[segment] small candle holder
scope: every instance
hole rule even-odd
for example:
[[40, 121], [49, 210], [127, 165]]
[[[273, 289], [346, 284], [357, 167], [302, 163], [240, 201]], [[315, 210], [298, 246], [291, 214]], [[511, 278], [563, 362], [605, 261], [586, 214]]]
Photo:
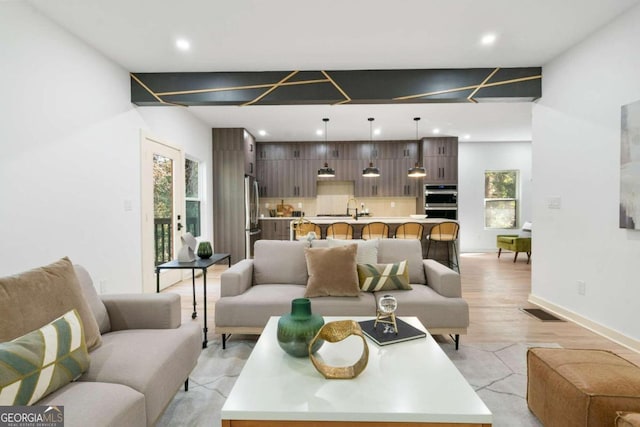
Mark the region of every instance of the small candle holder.
[[387, 328], [392, 328], [396, 335], [398, 334], [398, 330], [396, 321], [395, 312], [397, 308], [397, 302], [396, 298], [391, 295], [384, 295], [379, 299], [376, 312], [376, 319], [374, 323], [374, 330], [379, 322], [380, 323], [391, 326], [385, 327], [385, 333], [387, 332]]

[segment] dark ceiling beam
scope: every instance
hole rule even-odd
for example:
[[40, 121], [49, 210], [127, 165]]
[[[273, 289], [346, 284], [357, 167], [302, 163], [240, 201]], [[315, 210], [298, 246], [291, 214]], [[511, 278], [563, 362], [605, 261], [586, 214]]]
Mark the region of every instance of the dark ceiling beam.
[[542, 71], [540, 67], [515, 68], [497, 68], [443, 69], [303, 71], [230, 72], [131, 73], [131, 101], [137, 105], [180, 105], [184, 106], [199, 105], [302, 105], [325, 104], [383, 104], [408, 103], [507, 102], [533, 101], [541, 97], [541, 87]]

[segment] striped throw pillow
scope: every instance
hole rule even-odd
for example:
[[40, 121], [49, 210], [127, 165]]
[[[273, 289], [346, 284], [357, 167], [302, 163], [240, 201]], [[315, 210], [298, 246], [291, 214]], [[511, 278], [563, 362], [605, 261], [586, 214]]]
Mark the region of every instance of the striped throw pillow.
[[42, 398], [77, 378], [89, 368], [89, 357], [85, 341], [82, 322], [77, 311], [74, 309], [39, 329], [8, 342], [0, 343], [0, 405], [32, 405]]
[[412, 288], [409, 283], [408, 262], [405, 260], [391, 264], [358, 264], [357, 267], [359, 279], [359, 283], [361, 291], [373, 292], [385, 290], [393, 290], [397, 289], [406, 290], [411, 290]]

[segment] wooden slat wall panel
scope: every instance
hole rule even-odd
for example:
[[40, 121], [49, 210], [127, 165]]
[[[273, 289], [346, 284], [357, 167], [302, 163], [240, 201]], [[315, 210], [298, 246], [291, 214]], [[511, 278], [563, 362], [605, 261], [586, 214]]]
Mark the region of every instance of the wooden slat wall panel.
[[244, 130], [237, 128], [222, 129], [212, 128], [213, 158], [213, 203], [214, 251], [230, 253], [233, 264], [245, 258], [244, 190], [244, 169], [245, 165], [244, 142]]

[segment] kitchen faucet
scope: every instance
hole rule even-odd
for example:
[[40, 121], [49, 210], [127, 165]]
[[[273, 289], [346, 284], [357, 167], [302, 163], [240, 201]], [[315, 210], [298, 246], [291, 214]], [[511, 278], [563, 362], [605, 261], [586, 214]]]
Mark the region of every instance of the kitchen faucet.
[[[357, 200], [353, 197], [349, 199], [347, 205], [347, 216], [349, 216], [350, 212], [351, 211], [355, 210], [355, 214], [353, 216], [354, 220], [357, 220], [358, 217]], [[350, 208], [350, 204], [352, 200], [353, 201], [356, 207], [354, 208]]]

